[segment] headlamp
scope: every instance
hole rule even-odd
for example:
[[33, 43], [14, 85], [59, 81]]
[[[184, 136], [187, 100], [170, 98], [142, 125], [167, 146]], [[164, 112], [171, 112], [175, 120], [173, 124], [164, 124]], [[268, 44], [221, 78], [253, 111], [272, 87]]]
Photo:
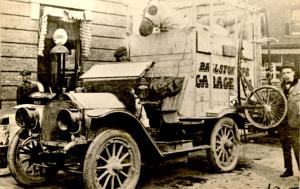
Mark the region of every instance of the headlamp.
[[63, 109], [58, 113], [57, 120], [57, 126], [58, 126], [60, 130], [70, 132], [68, 133], [74, 134], [79, 132], [81, 127], [81, 122], [83, 117], [79, 110], [75, 109]]
[[39, 122], [39, 114], [37, 110], [33, 107], [21, 107], [23, 108], [19, 108], [16, 112], [16, 117], [15, 117], [17, 125], [21, 127], [23, 127], [29, 129], [35, 129], [37, 126]]

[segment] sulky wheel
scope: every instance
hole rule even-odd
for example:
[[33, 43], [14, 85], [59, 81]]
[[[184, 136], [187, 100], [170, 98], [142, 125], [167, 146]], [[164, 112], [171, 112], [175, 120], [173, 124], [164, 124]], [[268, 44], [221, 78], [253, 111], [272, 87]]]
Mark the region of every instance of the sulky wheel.
[[133, 138], [127, 133], [121, 130], [117, 130], [109, 129], [99, 134], [90, 145], [87, 152], [84, 163], [83, 175], [86, 186], [86, 188], [93, 189], [113, 189], [117, 188], [130, 189], [134, 189], [136, 186], [140, 175], [141, 163], [141, 157], [139, 149], [137, 144]]
[[55, 176], [57, 172], [56, 168], [47, 167], [46, 165], [42, 165], [40, 156], [39, 155], [42, 151], [42, 147], [37, 137], [31, 136], [30, 131], [25, 129], [21, 128], [14, 136], [9, 146], [8, 152], [8, 156], [9, 168], [12, 175], [18, 183], [24, 186], [33, 186], [43, 184], [45, 183]]
[[250, 123], [256, 127], [263, 129], [268, 129], [273, 128], [277, 126], [282, 122], [286, 115], [287, 111], [287, 101], [283, 93], [273, 86], [264, 86], [256, 89], [249, 95], [247, 99], [245, 113], [247, 118]]
[[225, 172], [230, 171], [234, 169], [238, 161], [239, 155], [239, 139], [238, 130], [235, 121], [231, 118], [227, 117], [223, 117], [216, 123], [213, 129], [211, 134], [210, 141], [211, 148], [207, 150], [207, 156], [212, 168], [220, 172]]

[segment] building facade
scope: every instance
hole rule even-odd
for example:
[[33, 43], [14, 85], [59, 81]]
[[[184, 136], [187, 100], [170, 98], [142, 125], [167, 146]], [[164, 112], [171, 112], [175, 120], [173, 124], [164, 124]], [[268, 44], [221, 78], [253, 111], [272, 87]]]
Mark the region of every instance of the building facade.
[[270, 50], [268, 50], [268, 45], [263, 45], [263, 64], [265, 65], [269, 62], [269, 58], [268, 51], [270, 52], [270, 59], [273, 67], [272, 72], [272, 82], [276, 83], [280, 82], [279, 77], [280, 79], [279, 71], [278, 67], [286, 63], [294, 63], [295, 66], [298, 72], [300, 71], [300, 0], [279, 0], [275, 2], [271, 0], [248, 0], [249, 3], [265, 8], [268, 15], [268, 20], [269, 36], [272, 38], [270, 42]]
[[34, 0], [1, 0], [0, 12], [1, 16], [0, 41], [0, 92], [1, 90], [0, 102], [1, 110], [8, 110], [16, 104], [16, 90], [18, 85], [21, 84], [22, 78], [19, 72], [24, 69], [32, 70], [32, 78], [41, 82], [44, 86], [46, 92], [55, 92], [57, 81], [55, 74], [56, 69], [55, 60], [50, 52], [55, 45], [53, 38], [53, 33], [59, 28], [64, 29], [67, 33], [68, 37], [65, 45], [69, 51], [65, 58], [66, 66], [65, 81], [70, 90], [76, 86], [79, 76], [93, 65], [101, 63], [108, 63], [116, 61], [113, 55], [115, 49], [120, 46], [126, 46], [127, 42], [126, 34], [127, 28], [126, 24], [128, 19], [126, 15], [127, 7], [125, 3], [121, 0]]

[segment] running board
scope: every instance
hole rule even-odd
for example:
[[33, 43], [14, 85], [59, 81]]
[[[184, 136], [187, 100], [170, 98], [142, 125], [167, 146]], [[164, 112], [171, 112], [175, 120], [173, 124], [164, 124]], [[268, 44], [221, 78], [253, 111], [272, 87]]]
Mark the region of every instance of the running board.
[[163, 152], [162, 154], [166, 156], [173, 155], [177, 155], [186, 153], [191, 152], [203, 150], [209, 149], [212, 147], [208, 145], [200, 145], [202, 146], [198, 146], [184, 149], [171, 151], [167, 152]]

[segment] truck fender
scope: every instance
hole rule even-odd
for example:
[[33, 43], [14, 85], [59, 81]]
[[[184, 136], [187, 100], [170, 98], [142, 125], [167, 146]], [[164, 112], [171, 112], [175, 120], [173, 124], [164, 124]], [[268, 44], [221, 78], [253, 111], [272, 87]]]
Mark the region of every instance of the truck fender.
[[245, 125], [245, 120], [240, 114], [234, 113], [230, 113], [232, 114], [225, 114], [224, 117], [228, 117], [232, 118], [235, 122], [236, 124], [234, 126], [233, 130], [237, 140], [239, 143], [241, 140], [241, 134], [240, 129], [243, 129]]
[[235, 107], [225, 107], [221, 106], [216, 108], [212, 110], [211, 110], [206, 113], [207, 119], [219, 119], [223, 117], [230, 117], [234, 119], [239, 129], [240, 129], [244, 128], [245, 124], [245, 120], [244, 116], [243, 116], [239, 113]]
[[17, 105], [12, 108], [16, 110], [18, 109], [21, 108], [35, 108], [36, 106], [37, 105], [29, 104], [19, 104], [21, 105]]
[[85, 120], [90, 123], [90, 129], [96, 131], [105, 128], [111, 128], [120, 129], [125, 131], [129, 133], [136, 141], [142, 153], [142, 157], [152, 159], [152, 161], [156, 157], [160, 158], [165, 157], [159, 149], [154, 140], [146, 130], [142, 122], [132, 114], [125, 110], [102, 110], [97, 113], [94, 111], [94, 115], [92, 117], [92, 113], [86, 113], [90, 120], [91, 121]]

